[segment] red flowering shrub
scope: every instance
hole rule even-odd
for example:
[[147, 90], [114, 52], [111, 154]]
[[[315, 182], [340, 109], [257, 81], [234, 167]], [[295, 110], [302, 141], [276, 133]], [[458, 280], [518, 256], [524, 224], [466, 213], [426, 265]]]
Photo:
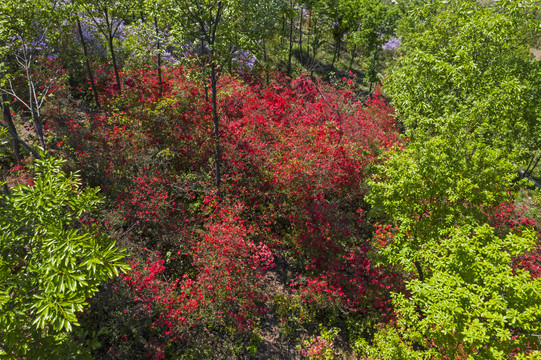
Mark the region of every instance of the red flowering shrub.
[[129, 187], [126, 192], [120, 196], [118, 207], [127, 204], [123, 207], [125, 210], [125, 216], [133, 221], [139, 221], [147, 223], [158, 223], [164, 220], [167, 216], [175, 211], [176, 203], [169, 192], [167, 190], [167, 186], [174, 180], [167, 176], [162, 176], [158, 171], [156, 175], [151, 178], [144, 173], [133, 180], [134, 185]]
[[313, 337], [309, 340], [305, 340], [304, 344], [307, 349], [303, 349], [301, 353], [309, 360], [330, 360], [335, 359], [337, 354], [334, 350], [334, 346], [333, 342], [337, 334], [338, 329], [324, 330], [322, 328], [322, 334], [318, 336]]
[[[494, 209], [492, 209], [488, 220], [489, 224], [499, 231], [503, 233], [511, 231], [519, 233], [525, 227], [536, 227], [536, 221], [526, 216], [527, 211], [527, 207], [523, 205], [518, 207], [510, 201], [501, 204]], [[541, 242], [538, 241], [537, 245], [528, 253], [515, 257], [513, 261], [513, 267], [519, 269], [527, 270], [534, 278], [541, 277]]]
[[[371, 232], [358, 217], [363, 213], [366, 169], [370, 162], [376, 161], [380, 153], [397, 142], [392, 109], [387, 105], [379, 93], [375, 93], [365, 105], [354, 100], [353, 93], [341, 91], [301, 78], [290, 84], [275, 84], [274, 89], [236, 89], [223, 102], [228, 118], [224, 125], [224, 157], [234, 182], [230, 185], [251, 204], [251, 211], [256, 222], [270, 233], [275, 248], [288, 254], [306, 276], [302, 283], [296, 283], [296, 288], [307, 286], [302, 292], [318, 297], [331, 294], [331, 303], [353, 310], [367, 305], [365, 295], [373, 284], [387, 295], [390, 285], [385, 279], [392, 275], [384, 275], [372, 267], [367, 255], [369, 248], [362, 238]], [[384, 311], [389, 311], [389, 298], [384, 294], [384, 303], [369, 301]], [[326, 290], [311, 288], [316, 282]]]
[[[182, 347], [188, 341], [185, 337], [193, 337], [205, 327], [230, 329], [235, 332], [251, 331], [259, 322], [259, 318], [265, 311], [267, 298], [264, 285], [264, 276], [267, 269], [273, 265], [273, 257], [267, 246], [261, 243], [256, 244], [249, 238], [254, 229], [245, 226], [237, 214], [243, 207], [239, 205], [234, 207], [220, 207], [214, 218], [214, 223], [208, 225], [204, 235], [193, 246], [193, 265], [197, 271], [193, 279], [186, 274], [179, 278], [166, 276], [166, 263], [160, 254], [155, 254], [154, 259], [143, 266], [132, 264], [133, 271], [123, 277], [125, 284], [133, 299], [132, 305], [123, 312], [128, 316], [135, 316], [142, 311], [148, 318], [152, 318], [151, 328], [159, 332], [154, 338], [158, 350], [170, 352]], [[183, 251], [179, 250], [176, 256], [184, 256]]]
[[224, 322], [237, 331], [253, 328], [258, 322], [260, 315], [265, 312], [265, 304], [268, 298], [264, 291], [264, 276], [266, 271], [273, 266], [273, 256], [269, 248], [262, 241], [256, 244], [253, 240], [255, 231], [253, 227], [246, 224], [239, 216], [244, 207], [241, 203], [233, 206], [219, 206], [215, 214], [216, 220], [207, 225], [207, 230], [201, 241], [194, 248], [194, 266], [198, 269], [197, 282], [203, 291], [207, 306], [207, 318], [219, 322]]
[[[364, 219], [366, 183], [371, 163], [398, 141], [392, 109], [377, 92], [364, 103], [356, 100], [353, 93], [301, 78], [289, 83], [277, 80], [269, 87], [250, 86], [224, 75], [219, 84], [220, 141], [223, 155], [223, 180], [219, 198], [213, 186], [214, 156], [211, 108], [200, 85], [187, 77], [192, 70], [179, 67], [163, 72], [163, 83], [159, 84], [154, 70], [143, 70], [122, 74], [124, 85], [122, 95], [102, 77], [98, 79], [103, 112], [90, 119], [64, 109], [53, 116], [52, 127], [57, 137], [58, 149], [71, 155], [71, 165], [82, 169], [89, 182], [100, 184], [111, 203], [106, 216], [112, 236], [129, 249], [138, 265], [123, 280], [124, 295], [130, 298], [116, 322], [106, 325], [120, 335], [122, 325], [136, 321], [152, 337], [153, 343], [141, 344], [134, 334], [126, 334], [132, 343], [144, 349], [136, 356], [180, 356], [186, 348], [199, 346], [213, 334], [230, 334], [249, 342], [250, 334], [261, 324], [260, 317], [269, 310], [268, 298], [274, 298], [266, 273], [279, 257], [286, 292], [296, 294], [316, 318], [323, 319], [330, 313], [340, 317], [350, 312], [374, 316], [391, 312], [389, 294], [400, 282], [392, 271], [375, 266], [369, 256], [371, 227]], [[122, 340], [107, 343], [117, 356], [135, 351]]]

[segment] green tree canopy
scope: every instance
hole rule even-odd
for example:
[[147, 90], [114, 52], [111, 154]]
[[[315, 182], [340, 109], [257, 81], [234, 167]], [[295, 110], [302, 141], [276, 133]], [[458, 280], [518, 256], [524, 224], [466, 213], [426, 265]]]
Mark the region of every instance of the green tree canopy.
[[534, 5], [521, 0], [490, 2], [452, 0], [448, 1], [436, 1], [416, 6], [402, 22], [400, 28], [402, 56], [388, 77], [387, 90], [393, 97], [400, 120], [405, 124], [409, 136], [413, 137], [419, 133], [464, 135], [510, 151], [538, 147], [540, 130], [539, 126], [540, 106], [538, 99], [541, 77], [540, 63], [535, 61], [529, 52], [529, 43], [532, 38], [539, 35], [541, 28], [533, 13]]
[[382, 249], [378, 254], [405, 271], [407, 293], [394, 293], [394, 304], [398, 315], [395, 327], [388, 326], [376, 336], [373, 347], [366, 351], [371, 355], [386, 359], [445, 358], [506, 359], [516, 351], [526, 355], [541, 332], [540, 285], [528, 272], [513, 268], [513, 258], [532, 250], [536, 233], [526, 226], [512, 228], [494, 225], [493, 215], [499, 206], [512, 203], [517, 160], [538, 142], [539, 103], [533, 100], [537, 95], [539, 66], [529, 54], [527, 43], [529, 36], [537, 31], [527, 3], [518, 1], [486, 2], [450, 0], [433, 2], [415, 8], [402, 26], [403, 54], [388, 78], [388, 90], [393, 96], [398, 114], [406, 129], [407, 141], [404, 147], [391, 154], [383, 166], [379, 166], [371, 184], [369, 200], [374, 206], [374, 213], [387, 224], [377, 236]]

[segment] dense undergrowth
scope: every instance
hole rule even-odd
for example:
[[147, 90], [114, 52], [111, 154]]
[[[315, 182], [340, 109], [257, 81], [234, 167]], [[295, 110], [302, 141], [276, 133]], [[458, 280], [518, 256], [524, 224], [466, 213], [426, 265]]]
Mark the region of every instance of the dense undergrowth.
[[[191, 79], [190, 74], [198, 69], [178, 67], [164, 70], [162, 83], [157, 82], [156, 72], [148, 69], [121, 74], [126, 82], [122, 95], [109, 81], [99, 83], [102, 112], [90, 112], [67, 98], [57, 97], [46, 110], [50, 154], [68, 159], [66, 171], [80, 170], [87, 186], [99, 186], [106, 202], [98, 211], [79, 220], [98, 228], [128, 250], [131, 270], [107, 285], [92, 299], [90, 308], [80, 315], [81, 328], [76, 329], [73, 338], [95, 358], [295, 358], [306, 354], [311, 358], [358, 356], [381, 324], [396, 322], [390, 292], [404, 293], [405, 272], [373, 257], [388, 241], [389, 226], [376, 224], [366, 215], [370, 208], [365, 198], [374, 167], [388, 150], [400, 151], [407, 139], [400, 138], [394, 112], [378, 91], [362, 104], [350, 90], [342, 90], [302, 77], [291, 81], [277, 76], [267, 88], [254, 79], [222, 78], [219, 84], [219, 111], [222, 119], [220, 136], [224, 177], [220, 191], [215, 187], [211, 107], [202, 84]], [[504, 229], [534, 222], [520, 218], [511, 202], [486, 213], [494, 224]], [[534, 254], [516, 258], [516, 266], [529, 269], [534, 275], [539, 273]], [[20, 166], [14, 173], [24, 178], [26, 171]]]
[[[23, 34], [35, 24], [28, 12], [38, 5], [9, 3], [0, 7], [2, 14], [15, 9], [22, 22], [3, 33], [0, 86], [2, 110], [0, 134], [0, 174], [4, 190], [0, 200], [0, 357], [82, 359], [534, 359], [539, 356], [541, 300], [540, 192], [516, 175], [524, 164], [538, 164], [540, 106], [536, 103], [541, 66], [530, 57], [526, 43], [537, 33], [538, 11], [525, 2], [436, 1], [419, 6], [417, 2], [343, 1], [285, 2], [195, 2], [200, 13], [170, 2], [142, 4], [138, 12], [121, 2], [100, 9], [90, 2], [54, 7], [40, 21], [69, 18], [54, 32], [36, 31], [29, 43]], [[262, 14], [269, 4], [267, 17], [255, 17], [253, 34], [245, 24], [251, 15], [222, 17], [222, 13]], [[385, 97], [376, 84], [385, 78]], [[213, 41], [208, 23], [219, 29]], [[192, 22], [204, 24], [194, 31]]]
[[[268, 332], [282, 334], [285, 342], [295, 343], [318, 329], [318, 324], [346, 327], [350, 313], [361, 323], [373, 324], [391, 314], [389, 289], [399, 286], [397, 275], [392, 269], [375, 266], [369, 257], [371, 226], [365, 215], [368, 208], [363, 198], [370, 167], [383, 152], [399, 144], [392, 110], [379, 93], [373, 94], [366, 104], [359, 103], [351, 91], [338, 90], [302, 77], [291, 82], [277, 77], [269, 88], [225, 76], [220, 83], [220, 113], [223, 118], [221, 133], [225, 176], [219, 194], [213, 184], [213, 150], [210, 109], [201, 85], [189, 79], [189, 73], [197, 70], [178, 67], [166, 72], [161, 98], [154, 71], [142, 71], [125, 74], [126, 86], [121, 96], [108, 84], [102, 84], [103, 113], [91, 115], [64, 107], [51, 107], [50, 128], [57, 140], [54, 151], [69, 155], [72, 169], [81, 169], [90, 186], [100, 185], [108, 201], [97, 220], [104, 231], [130, 250], [132, 270], [113, 285], [113, 289], [98, 296], [82, 321], [95, 322], [95, 316], [106, 319], [96, 330], [102, 334], [95, 356], [179, 356], [188, 351], [204, 357], [234, 356], [258, 351], [252, 343]], [[353, 336], [361, 327], [355, 323], [350, 325]]]

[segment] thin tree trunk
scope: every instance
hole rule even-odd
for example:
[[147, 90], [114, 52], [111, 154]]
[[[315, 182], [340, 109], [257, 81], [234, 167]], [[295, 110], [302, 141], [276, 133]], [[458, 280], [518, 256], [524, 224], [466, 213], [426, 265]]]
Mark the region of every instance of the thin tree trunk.
[[526, 174], [527, 175], [530, 168], [532, 164], [535, 159], [535, 155], [533, 155], [525, 171], [524, 170], [524, 174]]
[[215, 154], [215, 159], [216, 185], [219, 193], [220, 193], [221, 177], [221, 154], [219, 132], [219, 120], [217, 110], [217, 78], [216, 69], [213, 61], [211, 64], [211, 85], [212, 107], [212, 115], [214, 126], [214, 132]]
[[8, 130], [10, 134], [12, 134], [13, 139], [12, 140], [12, 144], [14, 155], [16, 159], [17, 163], [19, 163], [21, 159], [20, 152], [20, 144], [18, 140], [17, 141], [18, 135], [16, 129], [13, 122], [9, 105], [7, 102], [7, 96], [4, 94], [2, 94], [1, 99], [2, 105], [2, 109], [4, 121]]
[[162, 69], [161, 68], [161, 46], [159, 34], [159, 30], [156, 16], [154, 16], [154, 21], [156, 36], [156, 43], [158, 52], [157, 57], [157, 68], [158, 72], [159, 90], [159, 94], [161, 98], [163, 94]]
[[310, 58], [310, 40], [312, 33], [312, 20], [311, 22], [312, 17], [312, 13], [310, 10], [310, 14], [308, 18], [308, 27], [307, 40], [306, 39], [307, 46], [306, 55], [309, 61]]
[[[293, 16], [290, 20], [290, 24], [289, 43], [289, 51], [288, 58], [287, 75], [290, 76], [291, 74], [291, 64], [292, 56], [293, 36]], [[290, 0], [290, 6], [292, 10], [293, 6], [292, 0]]]
[[372, 58], [372, 67], [371, 72], [375, 73], [375, 75], [373, 79], [371, 75], [370, 82], [370, 86], [369, 91], [370, 95], [372, 93], [373, 81], [377, 76], [376, 65], [377, 63], [376, 52], [374, 52]]
[[122, 87], [121, 85], [119, 72], [116, 60], [116, 58], [113, 46], [113, 39], [111, 35], [108, 40], [110, 50], [112, 58], [116, 81], [117, 82], [119, 94], [123, 93], [122, 92]]
[[280, 40], [280, 44], [282, 47], [284, 43], [284, 39], [286, 36], [286, 32], [287, 20], [285, 15], [283, 12], [282, 17], [282, 30]]
[[265, 66], [266, 80], [266, 84], [268, 88], [269, 85], [269, 70], [267, 53], [266, 44], [264, 40], [262, 43], [264, 60]]
[[[527, 177], [531, 176], [534, 170], [538, 164], [541, 159], [541, 155], [536, 161], [531, 169], [531, 171], [529, 168], [526, 172], [525, 170], [525, 174], [527, 175]], [[529, 172], [527, 171], [529, 170]]]
[[85, 59], [86, 70], [90, 81], [92, 90], [97, 108], [99, 109], [100, 105], [99, 104], [99, 99], [95, 84], [93, 75], [90, 66], [88, 53], [86, 43], [84, 39], [84, 38], [80, 21], [79, 17], [77, 15], [77, 20], [78, 30], [82, 45]]
[[[232, 57], [229, 57], [228, 62], [228, 70], [229, 74], [232, 74], [233, 72], [233, 66], [232, 68], [233, 61]], [[229, 46], [228, 52], [233, 54], [234, 48], [233, 46]], [[239, 63], [241, 61], [240, 58], [238, 59]]]
[[118, 87], [119, 94], [123, 93], [122, 92], [122, 89], [119, 72], [116, 60], [116, 56], [114, 51], [113, 42], [112, 22], [112, 18], [110, 24], [109, 20], [108, 13], [109, 12], [105, 11], [106, 23], [107, 23], [108, 31], [107, 39], [112, 59], [115, 76]]
[[303, 55], [302, 42], [303, 22], [303, 18], [304, 12], [302, 6], [300, 9], [300, 17], [299, 36], [299, 57], [301, 61], [302, 64], [303, 62]]
[[341, 39], [338, 39], [337, 37], [336, 45], [335, 43], [336, 47], [335, 52], [333, 58], [331, 66], [334, 67], [335, 63], [335, 61], [339, 58], [341, 45]]
[[[2, 105], [4, 118], [7, 124], [0, 124], [3, 127], [5, 127], [13, 138], [15, 140], [33, 154], [36, 159], [40, 159], [41, 158], [39, 154], [23, 140], [18, 136], [16, 129], [12, 121], [9, 105], [5, 100], [7, 100], [5, 94], [2, 94]], [[9, 114], [6, 116], [6, 112]], [[14, 146], [15, 149], [15, 143]]]
[[219, 131], [219, 120], [217, 106], [217, 84], [219, 76], [216, 70], [216, 65], [214, 61], [214, 46], [216, 38], [217, 27], [221, 20], [223, 2], [219, 1], [216, 16], [208, 41], [210, 50], [209, 57], [211, 68], [211, 85], [212, 107], [212, 115], [214, 126], [215, 158], [216, 183], [218, 195], [221, 195], [221, 165], [222, 159], [221, 155]]
[[357, 49], [357, 45], [355, 44], [351, 54], [350, 62], [349, 67], [349, 71], [353, 70], [352, 69], [352, 66], [354, 61], [355, 55]]
[[[424, 282], [425, 280], [424, 273], [421, 266], [420, 262], [416, 261], [415, 260], [414, 264], [418, 273], [419, 281]], [[416, 307], [416, 311], [420, 318], [425, 318], [425, 315], [422, 309], [418, 304]], [[415, 341], [414, 347], [418, 347], [420, 351], [421, 350], [426, 350], [426, 348], [422, 345], [416, 342]]]
[[7, 128], [4, 124], [0, 124], [0, 126], [5, 127], [8, 131], [12, 137], [13, 137], [21, 144], [30, 152], [31, 152], [35, 159], [41, 159], [41, 156], [31, 147], [23, 140], [16, 134], [12, 133], [9, 128]]
[[317, 22], [313, 22], [312, 50], [312, 59], [311, 76], [313, 76], [314, 68], [316, 63], [318, 44], [318, 37], [317, 26]]
[[424, 282], [425, 279], [423, 270], [422, 269], [420, 262], [416, 261], [415, 260], [414, 264], [418, 273], [419, 280], [422, 282]]
[[[207, 66], [207, 62], [208, 60], [204, 55], [204, 40], [202, 37], [200, 44], [200, 58], [205, 60], [202, 62], [202, 66], [205, 67]], [[203, 85], [205, 92], [205, 101], [207, 102], [209, 101], [208, 86], [208, 77], [207, 79], [205, 76]]]
[[29, 102], [31, 114], [32, 121], [42, 148], [42, 150], [46, 150], [42, 128], [40, 112], [39, 111], [39, 104], [35, 103], [37, 99], [36, 92], [34, 86], [33, 80], [31, 76], [28, 68], [26, 68], [25, 71], [29, 89]]

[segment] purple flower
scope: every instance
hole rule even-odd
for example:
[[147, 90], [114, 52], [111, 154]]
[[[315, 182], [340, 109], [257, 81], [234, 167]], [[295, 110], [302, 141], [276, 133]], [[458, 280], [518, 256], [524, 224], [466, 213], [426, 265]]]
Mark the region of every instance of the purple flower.
[[30, 56], [46, 56], [51, 54], [51, 53], [45, 32], [43, 28], [37, 32], [34, 37], [31, 38], [19, 35], [14, 36], [8, 44], [8, 45], [13, 51], [17, 56], [22, 56], [26, 58]]
[[123, 21], [119, 20], [117, 21], [113, 21], [113, 28], [115, 28], [116, 29], [113, 35], [113, 37], [119, 39], [120, 41], [124, 41], [126, 38], [125, 29], [125, 25]]
[[253, 65], [254, 66], [257, 59], [251, 52], [247, 51], [238, 51], [235, 55], [232, 60], [238, 64], [242, 67], [253, 69]]
[[400, 38], [392, 37], [386, 42], [386, 43], [382, 45], [382, 49], [385, 51], [392, 51], [396, 50], [399, 46], [401, 42]]
[[[104, 58], [107, 56], [107, 52], [105, 44], [103, 42], [102, 38], [97, 30], [96, 25], [88, 18], [84, 17], [80, 19], [82, 34], [84, 41], [88, 48], [91, 54], [99, 58]], [[79, 43], [80, 41], [79, 34], [75, 38], [75, 42]]]

